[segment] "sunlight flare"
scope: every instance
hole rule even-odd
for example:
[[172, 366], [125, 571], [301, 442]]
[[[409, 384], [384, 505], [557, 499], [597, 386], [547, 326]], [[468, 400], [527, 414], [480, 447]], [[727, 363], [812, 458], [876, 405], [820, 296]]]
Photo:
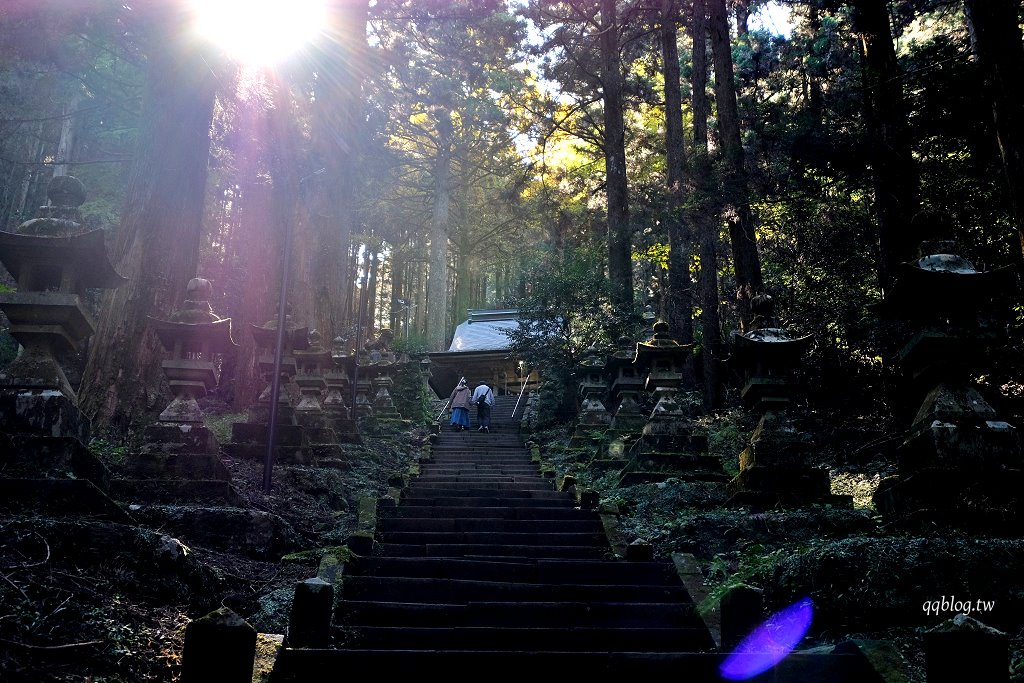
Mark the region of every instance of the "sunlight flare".
[[324, 28], [326, 13], [325, 0], [191, 0], [196, 29], [203, 36], [221, 47], [233, 60], [250, 65], [269, 65], [284, 59], [315, 38]]

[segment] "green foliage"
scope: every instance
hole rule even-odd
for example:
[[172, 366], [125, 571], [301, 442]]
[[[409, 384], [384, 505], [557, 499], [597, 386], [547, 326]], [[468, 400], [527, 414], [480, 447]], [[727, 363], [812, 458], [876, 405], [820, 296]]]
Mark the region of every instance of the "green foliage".
[[733, 589], [750, 584], [752, 580], [763, 575], [782, 560], [792, 554], [792, 550], [787, 548], [779, 548], [769, 551], [758, 543], [748, 547], [739, 558], [717, 555], [712, 558], [705, 583], [712, 586], [708, 593], [698, 606], [699, 614], [706, 615], [717, 610], [723, 597]]
[[19, 345], [15, 339], [10, 334], [5, 331], [0, 331], [0, 367], [4, 367], [15, 359], [17, 356]]
[[391, 345], [393, 350], [397, 353], [405, 353], [411, 355], [423, 354], [430, 351], [430, 347], [429, 342], [424, 335], [416, 333], [417, 334], [410, 334], [408, 338], [404, 337], [398, 337], [394, 339]]
[[531, 290], [516, 302], [522, 319], [519, 328], [510, 332], [513, 353], [547, 376], [566, 376], [591, 344], [605, 348], [622, 335], [633, 333], [638, 329], [638, 318], [631, 312], [624, 313], [614, 309], [609, 296], [608, 283], [603, 270], [604, 255], [598, 247], [567, 248], [563, 255], [551, 255], [534, 270]]
[[91, 439], [88, 445], [90, 452], [106, 464], [120, 465], [124, 464], [130, 451], [129, 447], [122, 445], [116, 445], [105, 439], [100, 437]]

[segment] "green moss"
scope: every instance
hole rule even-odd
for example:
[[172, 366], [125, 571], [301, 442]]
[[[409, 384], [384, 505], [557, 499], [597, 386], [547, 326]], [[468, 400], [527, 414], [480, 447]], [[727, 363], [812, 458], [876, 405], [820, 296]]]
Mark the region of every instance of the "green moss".
[[342, 563], [350, 560], [352, 556], [351, 551], [345, 546], [328, 546], [330, 547], [317, 548], [289, 554], [282, 556], [281, 561], [284, 564], [299, 564], [315, 566], [319, 564], [322, 558], [326, 555], [331, 555], [336, 557]]
[[243, 412], [231, 413], [213, 416], [208, 415], [204, 417], [204, 421], [208, 429], [212, 432], [219, 443], [229, 443], [232, 439], [232, 424], [236, 422], [245, 422], [247, 415]]

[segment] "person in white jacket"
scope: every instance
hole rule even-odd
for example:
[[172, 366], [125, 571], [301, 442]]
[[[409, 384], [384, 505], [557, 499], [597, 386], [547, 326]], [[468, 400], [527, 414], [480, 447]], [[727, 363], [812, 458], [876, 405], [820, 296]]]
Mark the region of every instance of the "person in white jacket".
[[481, 382], [476, 387], [472, 396], [472, 401], [477, 407], [478, 431], [483, 432], [489, 432], [491, 410], [495, 400], [493, 392], [487, 384]]

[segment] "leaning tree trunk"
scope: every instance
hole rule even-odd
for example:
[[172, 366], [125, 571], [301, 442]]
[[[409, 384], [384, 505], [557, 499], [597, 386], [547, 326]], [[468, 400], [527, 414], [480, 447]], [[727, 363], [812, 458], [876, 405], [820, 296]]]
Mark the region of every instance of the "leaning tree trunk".
[[691, 162], [691, 214], [698, 238], [700, 265], [698, 279], [701, 307], [702, 356], [704, 391], [704, 406], [708, 411], [723, 405], [722, 359], [723, 353], [719, 307], [720, 295], [717, 270], [718, 263], [717, 252], [719, 203], [715, 198], [714, 177], [708, 149], [708, 120], [710, 116], [710, 105], [707, 93], [707, 28], [705, 0], [694, 0], [692, 29], [693, 55], [691, 88], [693, 95], [694, 152]]
[[975, 53], [985, 72], [992, 115], [1017, 230], [1018, 241], [1017, 258], [1019, 262], [1024, 261], [1024, 170], [1024, 97], [1021, 86], [1024, 81], [1024, 51], [1018, 17], [1020, 3], [1007, 0], [965, 0], [965, 9]]
[[913, 159], [899, 71], [889, 21], [888, 3], [884, 0], [857, 0], [854, 24], [861, 40], [866, 118], [871, 139], [870, 145], [880, 254], [879, 279], [883, 292], [888, 292], [899, 264], [913, 257], [922, 235], [911, 233], [911, 219], [917, 211], [917, 177]]
[[728, 219], [736, 283], [736, 298], [741, 333], [747, 329], [751, 320], [750, 301], [763, 288], [761, 266], [757, 246], [754, 222], [749, 201], [747, 175], [744, 166], [744, 154], [741, 141], [731, 48], [729, 24], [724, 0], [708, 0], [710, 36], [715, 68], [715, 91], [718, 115], [718, 125], [725, 165], [725, 198], [732, 205], [734, 215]]
[[608, 269], [613, 304], [624, 310], [631, 309], [634, 301], [632, 278], [631, 239], [628, 199], [628, 187], [625, 159], [625, 131], [623, 107], [623, 80], [619, 53], [618, 26], [616, 11], [616, 0], [601, 0], [600, 9], [601, 18], [600, 27], [601, 80], [603, 85], [604, 119], [605, 128], [603, 145], [606, 164], [606, 180], [608, 235]]
[[106, 292], [84, 375], [81, 392], [82, 406], [99, 430], [124, 434], [148, 411], [156, 406], [161, 380], [160, 361], [165, 353], [155, 335], [148, 330], [146, 316], [167, 317], [182, 299], [188, 279], [195, 277], [202, 229], [202, 217], [216, 79], [208, 60], [182, 37], [167, 36], [155, 41], [149, 59], [139, 141], [129, 179], [125, 206], [114, 252], [115, 267], [129, 281], [120, 288]]
[[[665, 89], [667, 187], [666, 218], [670, 248], [668, 268], [668, 293], [666, 303], [667, 317], [674, 337], [682, 344], [692, 344], [694, 339], [693, 322], [693, 292], [690, 269], [693, 246], [692, 228], [685, 212], [686, 193], [685, 188], [685, 171], [687, 163], [683, 127], [681, 79], [677, 40], [678, 9], [675, 0], [663, 0], [661, 34]], [[691, 385], [695, 382], [691, 358], [684, 370], [686, 384]]]

